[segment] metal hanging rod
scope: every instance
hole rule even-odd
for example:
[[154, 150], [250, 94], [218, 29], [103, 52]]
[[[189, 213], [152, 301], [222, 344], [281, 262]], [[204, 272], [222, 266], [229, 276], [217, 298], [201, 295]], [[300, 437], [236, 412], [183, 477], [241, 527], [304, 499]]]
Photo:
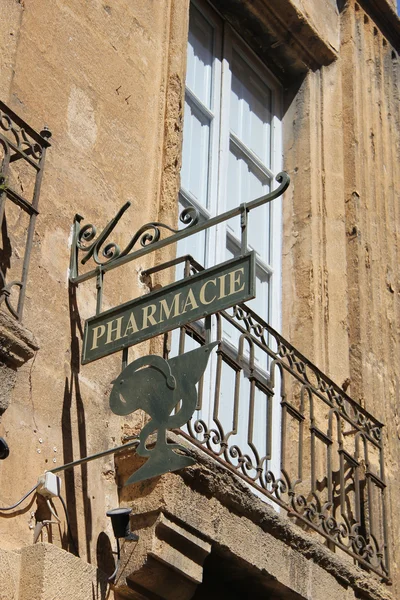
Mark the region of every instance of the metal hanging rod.
[[92, 461], [105, 456], [117, 453], [124, 450], [135, 447], [139, 444], [139, 440], [135, 440], [135, 441], [94, 454], [51, 469], [48, 472], [55, 473], [67, 470], [88, 462]]
[[[190, 207], [183, 210], [180, 216], [180, 220], [186, 227], [180, 230], [176, 230], [165, 224], [157, 222], [153, 222], [143, 225], [134, 235], [123, 251], [113, 242], [109, 242], [104, 246], [107, 239], [116, 226], [123, 214], [131, 206], [128, 201], [96, 238], [96, 226], [88, 224], [81, 228], [82, 216], [76, 214], [74, 222], [73, 239], [71, 252], [70, 273], [70, 283], [78, 284], [98, 276], [99, 272], [104, 273], [123, 265], [150, 253], [217, 225], [236, 216], [242, 215], [242, 246], [247, 245], [246, 234], [247, 214], [252, 210], [272, 201], [282, 195], [290, 185], [290, 176], [285, 172], [281, 172], [275, 177], [280, 186], [271, 192], [247, 203], [243, 203], [237, 207], [214, 217], [202, 223], [198, 223], [200, 215], [195, 207]], [[83, 265], [92, 258], [96, 264], [96, 268], [81, 275], [78, 272], [78, 259], [79, 251], [83, 251], [85, 255], [81, 261]], [[162, 230], [166, 230], [172, 233], [168, 238], [160, 239]], [[101, 253], [105, 260], [100, 261], [99, 254], [103, 245], [104, 247]], [[141, 249], [132, 251], [137, 243], [141, 245]]]

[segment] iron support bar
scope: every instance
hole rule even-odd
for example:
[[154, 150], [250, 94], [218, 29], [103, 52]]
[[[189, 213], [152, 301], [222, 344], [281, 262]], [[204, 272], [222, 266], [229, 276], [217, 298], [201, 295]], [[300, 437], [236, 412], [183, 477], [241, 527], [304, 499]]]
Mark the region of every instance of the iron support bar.
[[[242, 214], [243, 214], [243, 205], [225, 212], [199, 224], [187, 227], [162, 240], [147, 243], [142, 249], [129, 253], [123, 254], [116, 258], [102, 264], [103, 271], [106, 272], [128, 263], [149, 253], [160, 249], [184, 239], [190, 236], [203, 231]], [[280, 184], [277, 189], [246, 204], [246, 211], [248, 212], [281, 196], [286, 190], [290, 182], [290, 177], [285, 171], [277, 175], [276, 179]], [[107, 225], [105, 229], [99, 236], [98, 240], [87, 250], [87, 254], [82, 260], [83, 264], [93, 255], [95, 247], [99, 248], [105, 241], [116, 225], [120, 217], [130, 203], [126, 203], [120, 210], [116, 218]], [[97, 268], [81, 275], [77, 275], [77, 263], [75, 268], [71, 269], [70, 278], [71, 282], [78, 284], [91, 279], [97, 275]], [[149, 224], [149, 228], [155, 229], [163, 225], [161, 224]], [[72, 247], [72, 254], [77, 250]], [[140, 229], [144, 230], [146, 226]]]
[[195, 267], [196, 271], [201, 271], [205, 269], [189, 254], [188, 255], [184, 255], [176, 258], [165, 263], [160, 264], [150, 268], [142, 271], [141, 273], [142, 279], [153, 274], [172, 267], [177, 265], [183, 263], [188, 260], [190, 263], [190, 265]]
[[241, 228], [241, 253], [244, 254], [247, 252], [248, 244], [248, 213], [249, 211], [247, 206], [244, 202], [240, 207], [241, 211], [241, 224], [240, 222]]
[[[38, 210], [14, 190], [8, 188], [7, 193], [8, 197], [13, 200], [16, 205], [17, 205], [30, 215], [34, 214], [36, 215], [40, 214]], [[11, 158], [10, 161], [11, 163]]]
[[139, 440], [135, 440], [135, 441], [104, 451], [82, 458], [60, 466], [48, 471], [52, 473], [56, 473], [70, 469], [85, 463], [90, 462], [99, 458], [114, 454], [126, 449], [135, 447], [139, 444]]
[[104, 274], [101, 266], [100, 266], [97, 271], [96, 288], [97, 292], [96, 303], [96, 315], [100, 314], [102, 308], [103, 288]]

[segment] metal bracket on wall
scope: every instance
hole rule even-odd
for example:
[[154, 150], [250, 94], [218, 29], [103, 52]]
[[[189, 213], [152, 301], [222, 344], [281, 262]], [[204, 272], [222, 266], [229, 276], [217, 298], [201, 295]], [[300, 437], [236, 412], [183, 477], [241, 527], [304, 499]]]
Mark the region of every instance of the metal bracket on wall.
[[[76, 215], [74, 221], [70, 265], [70, 283], [77, 284], [89, 280], [98, 275], [100, 267], [104, 273], [129, 262], [200, 232], [210, 228], [235, 217], [241, 215], [241, 230], [247, 248], [247, 241], [245, 237], [247, 233], [247, 215], [250, 211], [279, 197], [285, 192], [290, 183], [290, 176], [285, 172], [281, 172], [276, 177], [279, 186], [270, 193], [214, 217], [206, 221], [199, 223], [199, 212], [193, 207], [186, 208], [180, 213], [179, 221], [186, 227], [178, 230], [159, 222], [153, 222], [145, 224], [136, 232], [123, 250], [115, 242], [106, 242], [110, 235], [130, 205], [129, 201], [123, 205], [116, 215], [106, 226], [98, 236], [96, 226], [89, 224], [81, 227], [82, 215]], [[92, 258], [96, 266], [95, 269], [79, 275], [79, 252], [85, 253], [80, 262], [84, 265]], [[172, 234], [162, 239], [162, 233], [166, 231]]]
[[[3, 238], [3, 248], [0, 252], [0, 305], [4, 303], [11, 315], [18, 320], [22, 319], [24, 300], [36, 218], [38, 214], [38, 205], [46, 152], [50, 144], [51, 133], [46, 126], [39, 134], [12, 111], [0, 100], [0, 146], [3, 156], [0, 166], [0, 228]], [[20, 239], [24, 250], [20, 265], [12, 265], [13, 249], [7, 229], [7, 213], [11, 203], [20, 208], [28, 216], [28, 222], [25, 240]], [[16, 183], [23, 172], [24, 186], [27, 190], [33, 190], [30, 196], [26, 192], [16, 189]], [[13, 295], [16, 294], [17, 308], [13, 302]], [[11, 273], [10, 280], [6, 277]], [[19, 288], [18, 293], [13, 290]]]

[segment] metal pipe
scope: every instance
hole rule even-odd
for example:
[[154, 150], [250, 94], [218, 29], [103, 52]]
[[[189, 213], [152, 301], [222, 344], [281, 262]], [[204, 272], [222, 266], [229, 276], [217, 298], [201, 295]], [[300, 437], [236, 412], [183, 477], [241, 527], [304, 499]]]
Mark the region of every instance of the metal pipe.
[[50, 470], [51, 473], [55, 473], [67, 470], [88, 462], [92, 461], [97, 459], [108, 455], [117, 453], [128, 448], [135, 447], [139, 444], [139, 440], [135, 440], [135, 441], [104, 451], [94, 454], [60, 466]]

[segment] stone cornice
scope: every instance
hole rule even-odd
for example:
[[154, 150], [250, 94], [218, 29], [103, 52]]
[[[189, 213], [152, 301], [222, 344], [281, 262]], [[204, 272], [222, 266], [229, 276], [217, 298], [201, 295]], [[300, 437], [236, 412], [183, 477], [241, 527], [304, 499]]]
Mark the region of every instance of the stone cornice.
[[[276, 545], [276, 555], [273, 564], [279, 564], [280, 547], [284, 557], [291, 553], [298, 563], [309, 560], [346, 587], [350, 587], [366, 600], [394, 600], [389, 588], [378, 581], [374, 575], [370, 574], [328, 549], [320, 540], [306, 532], [288, 518], [254, 495], [248, 486], [232, 472], [175, 434], [169, 433], [169, 440], [185, 445], [188, 451], [198, 463], [175, 474], [164, 475], [160, 478], [144, 481], [136, 486], [122, 486], [128, 475], [144, 462], [132, 449], [115, 456], [119, 480], [121, 505], [133, 505], [135, 515], [132, 519], [132, 530], [140, 533], [143, 519], [148, 515], [155, 519], [162, 512], [167, 519], [174, 521], [211, 544], [214, 549], [221, 548], [241, 561], [247, 552], [241, 550], [245, 537], [251, 535], [251, 544], [261, 545], [265, 535], [271, 542], [271, 554]], [[256, 560], [250, 558], [250, 549], [247, 558], [259, 576], [267, 571], [263, 552], [255, 554]], [[302, 588], [306, 588], [307, 569], [304, 569]], [[213, 527], [217, 519], [220, 527]], [[153, 438], [149, 437], [150, 447]]]
[[383, 34], [394, 48], [400, 53], [400, 20], [394, 7], [386, 0], [358, 0], [358, 3], [365, 11], [379, 28]]
[[213, 0], [213, 4], [221, 14], [246, 41], [275, 74], [283, 84], [291, 84], [293, 80], [303, 76], [309, 70], [315, 70], [333, 62], [338, 57], [338, 48], [333, 47], [329, 40], [318, 31], [312, 22], [294, 4], [291, 0], [255, 0], [248, 2], [241, 0]]

